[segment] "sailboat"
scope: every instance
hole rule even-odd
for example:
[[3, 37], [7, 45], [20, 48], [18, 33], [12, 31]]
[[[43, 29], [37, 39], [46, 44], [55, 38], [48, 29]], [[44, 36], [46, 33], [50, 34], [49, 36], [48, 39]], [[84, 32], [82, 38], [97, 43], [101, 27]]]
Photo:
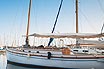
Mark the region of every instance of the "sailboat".
[[[56, 68], [86, 68], [83, 66], [87, 65], [85, 66], [89, 65], [90, 69], [91, 67], [88, 63], [91, 63], [96, 62], [94, 63], [100, 62], [104, 62], [104, 56], [102, 51], [98, 49], [94, 50], [90, 49], [89, 51], [88, 48], [82, 48], [78, 42], [81, 38], [96, 38], [103, 37], [104, 35], [103, 33], [99, 34], [84, 34], [78, 33], [78, 0], [76, 0], [76, 33], [51, 33], [41, 34], [37, 33], [31, 34], [29, 36], [29, 32], [30, 16], [31, 4], [31, 0], [30, 0], [29, 7], [28, 18], [28, 22], [26, 36], [26, 44], [22, 47], [7, 47], [6, 49], [7, 61], [13, 63], [14, 65], [14, 63], [22, 65], [37, 66], [41, 67]], [[69, 46], [60, 48], [56, 47], [45, 47], [42, 45], [38, 47], [31, 47], [29, 44], [29, 38], [27, 37], [31, 37], [30, 36], [46, 38], [71, 38], [76, 39], [76, 44], [75, 48], [67, 47]], [[90, 53], [93, 51], [95, 53]], [[93, 65], [94, 65], [93, 63], [92, 67]]]

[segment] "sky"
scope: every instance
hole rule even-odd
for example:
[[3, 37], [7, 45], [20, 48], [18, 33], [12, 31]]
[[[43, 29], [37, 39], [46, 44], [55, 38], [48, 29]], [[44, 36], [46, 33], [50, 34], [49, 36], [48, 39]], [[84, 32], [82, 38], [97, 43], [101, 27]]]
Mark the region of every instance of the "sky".
[[[16, 42], [17, 45], [21, 45], [25, 43], [25, 38], [21, 36], [26, 34], [26, 30], [28, 15], [28, 10], [29, 0], [0, 0], [0, 45], [11, 45]], [[30, 19], [30, 29], [29, 34], [38, 33], [51, 33], [53, 25], [55, 21], [56, 16], [61, 0], [32, 0], [31, 16]], [[104, 22], [104, 0], [79, 0], [79, 33], [100, 33], [101, 31], [102, 26]], [[75, 33], [75, 0], [63, 0], [63, 4], [62, 7], [57, 24], [56, 26], [55, 33]]]

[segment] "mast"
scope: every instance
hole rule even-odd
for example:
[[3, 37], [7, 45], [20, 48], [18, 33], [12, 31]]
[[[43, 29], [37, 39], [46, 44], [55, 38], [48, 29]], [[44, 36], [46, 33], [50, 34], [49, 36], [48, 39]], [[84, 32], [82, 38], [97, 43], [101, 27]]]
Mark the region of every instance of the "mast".
[[[78, 0], [76, 0], [76, 33], [78, 33]], [[80, 43], [78, 42], [79, 40], [79, 38], [76, 38], [76, 46], [80, 46]]]
[[76, 33], [78, 33], [78, 0], [76, 0]]
[[28, 21], [26, 34], [26, 42], [25, 40], [26, 44], [25, 47], [29, 47], [30, 45], [29, 46], [29, 41], [28, 37], [30, 24], [30, 16], [31, 6], [31, 2], [33, 1], [30, 0], [28, 13]]

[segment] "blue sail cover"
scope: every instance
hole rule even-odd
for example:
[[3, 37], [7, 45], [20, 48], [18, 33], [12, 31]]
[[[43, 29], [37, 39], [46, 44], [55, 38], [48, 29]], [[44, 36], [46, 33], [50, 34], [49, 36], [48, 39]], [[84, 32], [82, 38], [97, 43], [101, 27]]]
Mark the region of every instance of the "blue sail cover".
[[54, 38], [50, 38], [48, 45], [49, 47], [51, 43], [54, 39]]

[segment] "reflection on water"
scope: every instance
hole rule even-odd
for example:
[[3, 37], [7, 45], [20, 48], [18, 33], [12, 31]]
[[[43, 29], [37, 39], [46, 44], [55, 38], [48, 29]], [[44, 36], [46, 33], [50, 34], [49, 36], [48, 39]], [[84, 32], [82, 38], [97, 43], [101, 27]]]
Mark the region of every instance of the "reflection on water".
[[[11, 64], [9, 63], [9, 64], [7, 64], [6, 55], [4, 53], [0, 53], [0, 69], [43, 69], [43, 68], [29, 68], [30, 67], [18, 66], [18, 65]], [[86, 65], [83, 65], [82, 67], [88, 68], [87, 69], [104, 69], [104, 62], [97, 62], [97, 61], [93, 61], [89, 63], [89, 62]], [[77, 64], [75, 67], [81, 66], [78, 62], [75, 63]], [[83, 63], [83, 62], [80, 62], [80, 63]], [[83, 68], [80, 68], [83, 69]], [[73, 63], [73, 62], [72, 63]], [[45, 69], [45, 68], [44, 69]]]
[[5, 69], [41, 69], [39, 68], [32, 68], [19, 66], [11, 64], [7, 64], [7, 68]]
[[6, 57], [4, 53], [0, 53], [0, 69], [6, 69]]

